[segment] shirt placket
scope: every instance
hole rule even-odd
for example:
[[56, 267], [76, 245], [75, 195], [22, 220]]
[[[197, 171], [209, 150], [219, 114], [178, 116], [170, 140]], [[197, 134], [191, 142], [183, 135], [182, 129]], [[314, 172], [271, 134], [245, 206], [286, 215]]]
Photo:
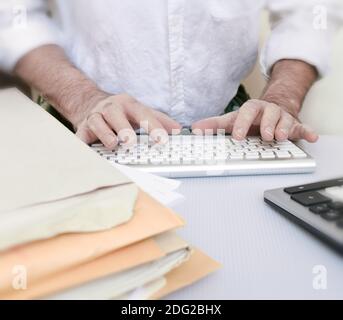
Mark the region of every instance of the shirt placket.
[[171, 87], [171, 108], [170, 113], [175, 117], [181, 119], [185, 119], [184, 87], [184, 33], [184, 0], [168, 0], [168, 15], [169, 37], [170, 63]]

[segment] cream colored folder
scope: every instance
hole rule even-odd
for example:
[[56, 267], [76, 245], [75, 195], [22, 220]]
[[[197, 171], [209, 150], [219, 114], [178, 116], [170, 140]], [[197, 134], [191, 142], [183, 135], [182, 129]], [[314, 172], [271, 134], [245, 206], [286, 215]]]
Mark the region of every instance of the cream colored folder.
[[40, 205], [24, 208], [10, 212], [5, 215], [0, 215], [0, 251], [16, 246], [36, 240], [47, 239], [62, 234], [70, 233], [91, 232], [105, 230], [126, 222], [132, 217], [133, 206], [136, 200], [137, 188], [134, 184], [128, 184], [117, 187], [113, 187], [95, 191], [91, 193]]
[[70, 269], [104, 256], [112, 252], [148, 238], [185, 225], [183, 220], [143, 192], [140, 192], [135, 207], [133, 218], [127, 223], [107, 231], [88, 234], [76, 234], [64, 235], [48, 240], [40, 241], [19, 247], [0, 253], [0, 298], [8, 297], [9, 294], [13, 294], [12, 281], [13, 283], [13, 268], [18, 265], [25, 266], [27, 270], [27, 275], [32, 287], [37, 281], [41, 281], [58, 273], [62, 273]]
[[[132, 217], [132, 211], [137, 194], [137, 188], [130, 180], [96, 154], [72, 133], [35, 103], [14, 89], [0, 91], [0, 134], [2, 138], [0, 166], [0, 250], [10, 246], [33, 240], [45, 238], [64, 232], [81, 232], [96, 231], [110, 228], [127, 221]], [[92, 202], [92, 210], [88, 210], [90, 202]]]

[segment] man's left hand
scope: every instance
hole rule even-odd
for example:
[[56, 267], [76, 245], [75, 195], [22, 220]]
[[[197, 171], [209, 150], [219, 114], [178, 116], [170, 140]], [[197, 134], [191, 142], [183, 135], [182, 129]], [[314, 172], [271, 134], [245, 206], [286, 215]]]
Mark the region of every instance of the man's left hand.
[[232, 135], [235, 140], [243, 140], [248, 136], [257, 135], [261, 135], [265, 141], [271, 141], [275, 139], [279, 141], [283, 141], [288, 139], [293, 140], [298, 140], [303, 139], [314, 144], [318, 139], [318, 135], [308, 126], [301, 123], [297, 118], [297, 116], [292, 114], [276, 104], [261, 100], [249, 100], [241, 107], [239, 111], [234, 112], [218, 117], [208, 119], [197, 122], [192, 127], [194, 131], [199, 131], [212, 130], [215, 132], [218, 130], [223, 130]]

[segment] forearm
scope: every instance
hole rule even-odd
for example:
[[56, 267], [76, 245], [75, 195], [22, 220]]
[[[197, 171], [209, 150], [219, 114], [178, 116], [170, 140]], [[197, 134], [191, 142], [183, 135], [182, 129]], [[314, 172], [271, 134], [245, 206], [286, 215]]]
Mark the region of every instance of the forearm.
[[85, 113], [83, 111], [99, 101], [106, 94], [101, 92], [93, 81], [89, 79], [69, 61], [62, 48], [55, 45], [46, 45], [32, 51], [20, 60], [15, 69], [15, 73], [28, 84], [38, 90], [46, 100], [50, 103], [67, 119], [75, 126], [81, 121], [80, 115]]
[[297, 117], [300, 111], [305, 98], [308, 92], [318, 77], [318, 73], [314, 67], [302, 61], [296, 60], [281, 60], [273, 66], [270, 80], [267, 85], [261, 99], [268, 102], [277, 104], [278, 105], [290, 113], [295, 117]]

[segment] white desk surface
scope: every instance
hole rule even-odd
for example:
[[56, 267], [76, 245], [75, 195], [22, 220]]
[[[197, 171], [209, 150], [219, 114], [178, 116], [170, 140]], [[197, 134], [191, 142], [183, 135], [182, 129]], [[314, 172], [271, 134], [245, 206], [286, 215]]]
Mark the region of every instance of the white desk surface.
[[[271, 189], [296, 185], [343, 176], [343, 137], [323, 136], [317, 144], [312, 145], [300, 143], [317, 161], [318, 167], [315, 174], [305, 175], [235, 177], [192, 179], [184, 179], [180, 192], [186, 196], [186, 201], [175, 209], [187, 220], [187, 226], [178, 233], [192, 244], [200, 248], [223, 264], [223, 269], [206, 279], [171, 296], [172, 299], [343, 299], [343, 258], [323, 244], [319, 240], [266, 205], [263, 200], [263, 191]], [[327, 271], [327, 289], [319, 291], [313, 288], [313, 268], [318, 265], [325, 266]]]

